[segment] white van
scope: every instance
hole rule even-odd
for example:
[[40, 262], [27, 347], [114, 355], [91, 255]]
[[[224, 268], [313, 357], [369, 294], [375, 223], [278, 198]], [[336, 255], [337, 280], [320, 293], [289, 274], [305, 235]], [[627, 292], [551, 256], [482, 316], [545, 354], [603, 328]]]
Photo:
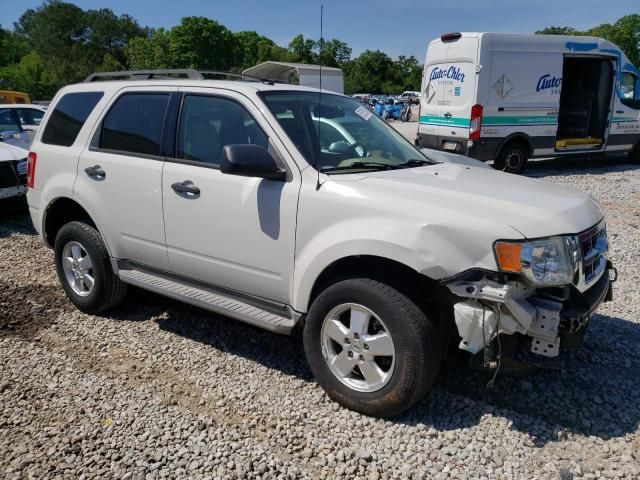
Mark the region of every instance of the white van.
[[629, 152], [634, 161], [640, 161], [640, 74], [618, 47], [603, 39], [591, 37], [556, 36], [486, 33], [451, 33], [432, 41], [428, 47], [423, 76], [418, 137], [416, 142], [420, 146], [462, 153], [480, 160], [495, 159], [496, 168], [515, 173], [522, 173], [530, 157]]

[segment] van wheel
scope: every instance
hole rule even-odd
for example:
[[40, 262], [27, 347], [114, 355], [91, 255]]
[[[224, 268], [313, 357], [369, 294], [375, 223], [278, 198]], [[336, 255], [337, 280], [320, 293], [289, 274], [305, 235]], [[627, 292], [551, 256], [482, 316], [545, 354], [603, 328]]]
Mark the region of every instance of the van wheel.
[[348, 408], [368, 415], [389, 416], [402, 412], [423, 397], [430, 389], [436, 377], [441, 361], [439, 334], [434, 324], [416, 304], [392, 286], [370, 279], [362, 278], [341, 281], [325, 289], [313, 303], [307, 315], [303, 334], [306, 356], [313, 374], [330, 398]]
[[97, 313], [114, 307], [122, 301], [126, 293], [126, 285], [114, 273], [111, 266], [110, 258], [99, 233], [96, 229], [82, 222], [70, 222], [63, 226], [56, 236], [54, 252], [57, 273], [63, 289], [73, 304], [80, 310], [86, 313]]
[[502, 150], [494, 162], [494, 169], [501, 170], [509, 173], [520, 174], [525, 170], [528, 161], [529, 151], [527, 146], [520, 142], [509, 142]]
[[633, 151], [629, 153], [629, 158], [631, 162], [632, 163], [636, 164], [640, 164], [640, 145], [638, 145]]

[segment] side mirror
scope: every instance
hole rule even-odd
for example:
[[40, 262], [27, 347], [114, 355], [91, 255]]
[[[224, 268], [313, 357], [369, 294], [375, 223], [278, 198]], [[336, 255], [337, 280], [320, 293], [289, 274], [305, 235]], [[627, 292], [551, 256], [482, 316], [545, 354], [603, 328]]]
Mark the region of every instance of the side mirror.
[[263, 178], [271, 180], [281, 181], [285, 181], [287, 175], [286, 171], [280, 169], [271, 155], [265, 148], [257, 145], [243, 144], [238, 145], [227, 145], [223, 148], [220, 167], [222, 173], [242, 176]]
[[350, 144], [342, 139], [341, 141], [336, 141], [332, 143], [329, 147], [329, 151], [333, 153], [340, 153], [338, 154], [344, 153], [349, 150]]

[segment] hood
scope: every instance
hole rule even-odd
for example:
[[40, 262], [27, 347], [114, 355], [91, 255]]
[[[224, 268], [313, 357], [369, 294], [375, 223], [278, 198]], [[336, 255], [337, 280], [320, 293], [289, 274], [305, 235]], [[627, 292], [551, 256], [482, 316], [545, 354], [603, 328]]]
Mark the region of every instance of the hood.
[[28, 150], [11, 144], [5, 141], [1, 141], [0, 144], [0, 162], [5, 161], [9, 161], [22, 160], [26, 158], [28, 154]]
[[340, 175], [339, 181], [357, 180], [353, 186], [371, 198], [380, 198], [383, 202], [393, 198], [394, 207], [407, 208], [415, 209], [417, 205], [433, 206], [450, 213], [452, 223], [458, 217], [459, 221], [467, 221], [470, 217], [485, 222], [506, 224], [529, 239], [563, 234], [578, 233], [596, 224], [603, 216], [601, 209], [590, 195], [565, 187], [538, 180], [488, 169], [444, 163], [427, 167], [370, 173], [359, 175]]
[[420, 151], [429, 158], [437, 162], [457, 164], [457, 165], [470, 166], [481, 168], [492, 169], [492, 167], [481, 161], [459, 154], [426, 148], [421, 148]]

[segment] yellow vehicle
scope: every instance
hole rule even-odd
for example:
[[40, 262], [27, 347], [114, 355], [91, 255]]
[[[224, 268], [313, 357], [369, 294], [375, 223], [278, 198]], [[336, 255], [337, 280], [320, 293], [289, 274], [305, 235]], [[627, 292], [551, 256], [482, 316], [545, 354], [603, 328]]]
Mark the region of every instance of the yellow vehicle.
[[31, 102], [30, 98], [28, 94], [11, 90], [0, 90], [0, 104], [30, 104]]

